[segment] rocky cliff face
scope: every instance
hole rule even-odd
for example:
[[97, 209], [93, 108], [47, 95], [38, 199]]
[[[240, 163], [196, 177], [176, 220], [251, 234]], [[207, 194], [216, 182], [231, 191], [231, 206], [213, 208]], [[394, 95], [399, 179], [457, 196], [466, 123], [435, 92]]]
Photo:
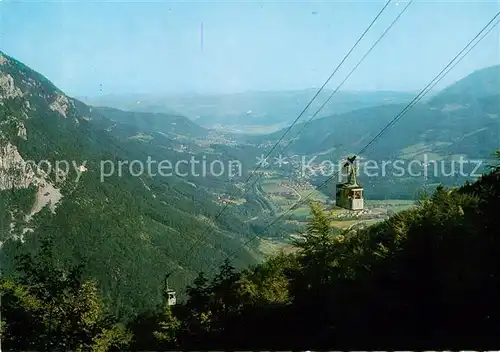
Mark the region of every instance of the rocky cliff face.
[[43, 179], [36, 176], [31, 166], [24, 160], [15, 146], [5, 140], [2, 143], [0, 140], [0, 190], [6, 190], [18, 188], [27, 188], [31, 185], [35, 185], [37, 186], [41, 183]]
[[47, 205], [54, 212], [62, 196], [60, 189], [54, 184], [52, 170], [47, 163], [43, 169], [41, 158], [27, 160], [28, 155], [22, 156], [19, 149], [24, 144], [29, 143], [26, 122], [32, 118], [37, 109], [31, 102], [34, 96], [46, 100], [50, 109], [65, 118], [70, 107], [70, 100], [65, 96], [56, 90], [51, 92], [35, 79], [22, 65], [19, 71], [19, 63], [0, 52], [0, 187], [0, 191], [13, 191], [21, 189], [30, 189], [34, 194], [34, 199], [27, 209], [21, 210], [15, 204], [11, 204], [10, 209], [1, 209], [10, 213], [11, 220], [6, 234], [3, 234], [1, 244], [10, 238], [24, 241], [24, 234], [32, 230], [30, 222], [33, 217]]

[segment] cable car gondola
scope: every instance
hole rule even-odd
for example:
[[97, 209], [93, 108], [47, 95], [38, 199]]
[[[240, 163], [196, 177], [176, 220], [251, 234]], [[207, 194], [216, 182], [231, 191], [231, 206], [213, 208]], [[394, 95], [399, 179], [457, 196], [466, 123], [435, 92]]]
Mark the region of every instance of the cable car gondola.
[[347, 182], [341, 183], [336, 184], [336, 206], [349, 210], [363, 210], [364, 206], [363, 195], [363, 187], [357, 183], [356, 175], [357, 171], [354, 162], [357, 156], [353, 156], [348, 158], [346, 163], [342, 167], [347, 170]]
[[164, 293], [164, 298], [168, 306], [172, 306], [176, 305], [176, 291], [172, 289], [169, 288], [168, 281], [168, 277], [172, 274], [168, 274], [165, 278]]

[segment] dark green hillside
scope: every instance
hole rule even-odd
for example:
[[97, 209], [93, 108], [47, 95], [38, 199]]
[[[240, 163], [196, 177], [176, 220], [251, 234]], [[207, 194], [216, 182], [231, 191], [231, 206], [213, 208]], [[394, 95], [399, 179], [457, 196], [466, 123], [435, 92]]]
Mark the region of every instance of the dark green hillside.
[[[189, 146], [192, 150], [185, 153], [177, 153], [174, 148], [180, 143], [159, 133], [151, 133], [151, 139], [146, 140], [129, 138], [142, 132], [137, 126], [113, 121], [104, 116], [96, 108], [91, 108], [75, 99], [74, 104], [79, 108], [80, 113], [85, 116], [92, 116], [91, 122], [100, 129], [106, 130], [109, 135], [117, 138], [121, 141], [120, 145], [128, 150], [130, 155], [139, 160], [146, 161], [148, 157], [155, 161], [168, 160], [173, 163], [193, 157], [199, 161], [204, 160], [208, 166], [214, 161], [222, 161], [226, 170], [232, 162], [241, 162], [241, 176], [236, 169], [233, 177], [229, 179], [227, 170], [222, 176], [208, 174], [203, 177], [192, 175], [189, 171], [189, 167], [181, 167], [179, 172], [188, 173], [178, 185], [183, 187], [186, 196], [186, 200], [176, 198], [175, 201], [181, 205], [185, 203], [186, 207], [195, 207], [199, 204], [204, 204], [204, 200], [190, 205], [188, 199], [195, 200], [199, 195], [198, 187], [210, 194], [213, 199], [213, 194], [228, 195], [238, 197], [243, 195], [243, 191], [237, 184], [241, 184], [247, 179], [248, 173], [256, 167], [255, 161], [257, 156], [268, 151], [264, 148], [256, 148], [251, 146], [237, 145], [211, 144], [209, 151], [198, 147], [194, 140], [183, 140], [182, 144]], [[240, 223], [247, 223], [249, 218], [258, 218], [248, 223], [251, 230], [260, 233], [270, 222], [274, 221], [274, 214], [264, 214], [265, 207], [259, 202], [255, 193], [249, 190], [244, 197], [244, 203], [234, 204], [225, 210], [223, 216], [218, 221], [231, 231], [240, 232]], [[264, 234], [268, 237], [283, 238], [283, 230], [293, 232], [297, 230], [295, 225], [286, 225], [279, 222]], [[161, 189], [161, 176], [157, 176], [150, 180], [146, 180], [150, 185], [151, 189]], [[232, 218], [238, 218], [239, 222], [235, 223]], [[172, 179], [172, 183], [180, 180]], [[201, 193], [205, 198], [207, 193]], [[123, 112], [125, 116], [129, 112]], [[117, 115], [120, 110], [116, 110]], [[199, 167], [196, 172], [200, 172]]]
[[[175, 306], [164, 305], [153, 311], [145, 312], [125, 326], [106, 314], [92, 282], [81, 278], [77, 266], [61, 270], [55, 265], [52, 250], [57, 249], [48, 237], [37, 257], [20, 257], [16, 262], [23, 275], [18, 278], [1, 278], [0, 283], [2, 298], [2, 341], [4, 348], [46, 350], [48, 345], [61, 349], [82, 347], [104, 350], [309, 350], [360, 350], [373, 349], [388, 350], [471, 349], [481, 345], [490, 350], [499, 344], [500, 312], [498, 297], [500, 293], [499, 226], [498, 209], [500, 205], [500, 168], [498, 159], [496, 166], [474, 183], [468, 183], [457, 189], [449, 189], [439, 186], [432, 195], [421, 198], [417, 207], [397, 214], [385, 221], [362, 230], [334, 231], [329, 225], [329, 217], [319, 204], [311, 204], [312, 215], [303, 241], [298, 244], [298, 253], [278, 255], [246, 270], [236, 270], [229, 260], [223, 262], [212, 281], [202, 271], [187, 289], [188, 301]], [[43, 300], [48, 289], [51, 293], [50, 300]], [[75, 312], [69, 318], [67, 311]]]
[[500, 310], [496, 297], [499, 293], [498, 218], [496, 211], [500, 205], [500, 170], [497, 166], [476, 182], [453, 190], [438, 187], [430, 197], [422, 198], [417, 208], [400, 213], [379, 224], [360, 231], [333, 232], [328, 225], [328, 217], [318, 204], [312, 206], [313, 217], [310, 221], [305, 241], [296, 255], [282, 255], [242, 272], [235, 271], [227, 264], [221, 267], [218, 279], [206, 282], [201, 274], [191, 288], [188, 303], [174, 311], [177, 321], [170, 315], [162, 316], [163, 321], [169, 323], [171, 339], [157, 339], [154, 345], [147, 344], [147, 332], [132, 324], [136, 346], [140, 348], [233, 349], [359, 349], [374, 348], [387, 349], [462, 348], [476, 346], [495, 346], [499, 342]]
[[[297, 255], [277, 257], [256, 268], [239, 273], [223, 268], [220, 280], [203, 285], [201, 279], [194, 285], [185, 311], [179, 310], [178, 316], [187, 328], [179, 329], [178, 341], [183, 348], [252, 349], [272, 348], [279, 349], [343, 349], [462, 348], [476, 346], [495, 346], [499, 340], [497, 332], [500, 325], [500, 307], [496, 298], [499, 292], [499, 247], [497, 210], [500, 205], [500, 170], [498, 166], [479, 180], [453, 191], [439, 186], [432, 196], [422, 199], [418, 208], [400, 213], [379, 224], [358, 232], [330, 233], [328, 219], [319, 206], [313, 206], [314, 218], [310, 221], [306, 240]], [[196, 318], [200, 312], [211, 312], [209, 324]]]
[[[13, 85], [6, 83], [0, 88], [0, 121], [3, 146], [10, 144], [16, 147], [24, 160], [49, 160], [53, 166], [56, 160], [75, 161], [78, 166], [86, 162], [87, 171], [83, 172], [77, 184], [73, 167], [65, 182], [56, 183], [54, 172], [45, 179], [60, 190], [62, 198], [57, 202], [54, 214], [46, 207], [35, 215], [28, 224], [25, 218], [33, 206], [34, 190], [27, 197], [19, 197], [18, 193], [7, 190], [0, 192], [2, 208], [1, 228], [3, 274], [13, 274], [13, 259], [17, 254], [35, 250], [41, 240], [50, 236], [54, 240], [56, 260], [64, 266], [84, 262], [85, 277], [95, 277], [107, 305], [112, 306], [115, 314], [121, 318], [129, 317], [139, 310], [154, 307], [160, 300], [158, 286], [167, 272], [174, 271], [171, 282], [179, 288], [191, 280], [199, 269], [212, 265], [237, 248], [248, 236], [253, 235], [252, 228], [234, 212], [229, 211], [215, 224], [211, 220], [222, 208], [215, 201], [217, 197], [202, 186], [194, 187], [181, 178], [171, 177], [161, 178], [135, 177], [125, 172], [121, 178], [115, 175], [100, 182], [100, 161], [105, 160], [145, 160], [150, 151], [133, 143], [125, 143], [92, 123], [76, 108], [72, 99], [67, 98], [47, 80], [12, 58], [2, 54], [3, 61], [0, 67], [0, 78], [5, 82], [12, 78]], [[238, 257], [240, 265], [255, 262], [256, 256], [243, 249]], [[180, 267], [179, 262], [184, 259], [185, 250], [201, 239], [189, 262]], [[26, 129], [26, 140], [16, 134], [20, 125]], [[172, 151], [160, 159], [183, 158]], [[50, 107], [58, 98], [62, 103], [54, 109]], [[21, 92], [12, 97], [12, 92]], [[15, 212], [13, 221], [10, 212]]]

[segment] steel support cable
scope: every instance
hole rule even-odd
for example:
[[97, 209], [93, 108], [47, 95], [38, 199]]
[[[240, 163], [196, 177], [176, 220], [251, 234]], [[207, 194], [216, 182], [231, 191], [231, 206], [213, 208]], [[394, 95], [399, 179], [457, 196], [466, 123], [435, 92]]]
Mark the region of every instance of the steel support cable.
[[[279, 145], [282, 140], [295, 125], [297, 122], [303, 115], [333, 77], [345, 61], [351, 54], [367, 33], [393, 0], [388, 0], [369, 25], [360, 36], [355, 43], [323, 84], [305, 107], [295, 119], [266, 155], [263, 160], [266, 160]], [[253, 175], [262, 167], [263, 163], [259, 163], [257, 167], [252, 171], [244, 182], [243, 188], [244, 190], [243, 196], [247, 194], [250, 188], [246, 187]], [[203, 232], [188, 250], [186, 256], [187, 257], [203, 239]], [[217, 221], [227, 209], [229, 206], [229, 202], [224, 205], [224, 206], [219, 213], [215, 216], [213, 221]], [[186, 260], [181, 260], [180, 265], [186, 264]], [[232, 196], [233, 197], [236, 195], [236, 191]], [[210, 225], [205, 229], [209, 230]]]
[[[482, 36], [471, 48], [471, 45], [500, 14], [500, 12], [498, 12], [478, 33], [430, 82], [427, 86], [422, 89], [418, 95], [399, 113], [363, 148], [355, 155], [359, 155], [363, 152], [379, 138], [384, 133], [398, 121], [408, 110], [419, 102], [429, 91], [429, 87], [434, 86], [448, 74], [452, 70], [448, 68], [454, 64], [457, 60], [461, 60], [471, 51], [473, 47], [477, 45], [486, 36]], [[256, 238], [259, 237], [277, 222], [285, 216], [287, 215], [299, 205], [304, 204], [311, 196], [330, 182], [333, 178], [337, 176], [339, 172], [337, 172], [328, 178], [316, 189], [312, 191], [305, 197], [295, 204], [273, 221], [260, 232], [245, 242], [241, 248], [235, 251], [230, 255], [226, 257], [226, 260], [232, 258], [236, 253], [247, 245]], [[495, 27], [500, 21], [497, 21], [493, 27]], [[458, 58], [465, 52], [466, 52], [460, 59]], [[210, 269], [214, 269], [213, 265]], [[492, 30], [491, 28], [488, 32]]]
[[[456, 61], [447, 71], [446, 74], [450, 71], [461, 62], [463, 58], [479, 44], [500, 22], [500, 19], [499, 19], [487, 30], [475, 44], [468, 49], [461, 58]], [[447, 147], [442, 147], [444, 148], [439, 148], [434, 151], [438, 152], [442, 152], [445, 151]], [[430, 92], [438, 82], [435, 82], [430, 88], [429, 86], [428, 92]], [[449, 154], [445, 154], [445, 156], [448, 156], [452, 154], [450, 152]]]
[[[498, 12], [478, 33], [438, 74], [408, 105], [388, 124], [356, 155], [360, 155], [362, 153], [378, 139], [383, 134], [391, 127], [414, 105], [420, 100], [421, 100], [423, 96], [429, 92], [429, 87], [434, 86], [449, 72], [447, 70], [471, 45], [486, 29], [499, 15], [500, 17], [500, 12]], [[480, 38], [483, 39], [484, 37]], [[444, 75], [443, 74], [446, 71]]]
[[389, 26], [382, 34], [358, 62], [345, 78], [335, 89], [324, 103], [317, 110], [309, 119], [292, 139], [288, 143], [280, 152], [282, 154], [297, 138], [307, 127], [310, 123], [328, 103], [344, 84], [361, 64], [371, 52], [385, 36], [390, 29], [394, 26], [399, 19], [404, 13], [414, 0], [410, 0], [408, 3]]

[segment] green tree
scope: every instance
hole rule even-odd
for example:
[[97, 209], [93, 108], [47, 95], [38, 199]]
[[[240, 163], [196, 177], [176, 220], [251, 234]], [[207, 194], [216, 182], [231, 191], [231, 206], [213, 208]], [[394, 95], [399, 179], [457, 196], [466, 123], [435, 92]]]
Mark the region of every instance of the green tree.
[[178, 342], [177, 338], [180, 332], [181, 325], [181, 321], [173, 314], [171, 306], [165, 304], [159, 320], [159, 327], [152, 333], [158, 342], [158, 346], [162, 348], [172, 348], [177, 346]]
[[125, 331], [119, 334], [114, 322], [105, 311], [99, 296], [97, 285], [94, 280], [85, 280], [82, 276], [83, 267], [79, 265], [69, 270], [60, 269], [52, 256], [53, 250], [50, 239], [45, 239], [42, 243], [40, 251], [34, 256], [26, 254], [19, 258], [19, 271], [21, 275], [17, 278], [3, 279], [0, 286], [2, 297], [2, 317], [5, 321], [4, 344], [6, 348], [23, 349], [56, 350], [87, 350], [95, 347], [102, 351], [115, 346], [125, 347], [130, 339]]

